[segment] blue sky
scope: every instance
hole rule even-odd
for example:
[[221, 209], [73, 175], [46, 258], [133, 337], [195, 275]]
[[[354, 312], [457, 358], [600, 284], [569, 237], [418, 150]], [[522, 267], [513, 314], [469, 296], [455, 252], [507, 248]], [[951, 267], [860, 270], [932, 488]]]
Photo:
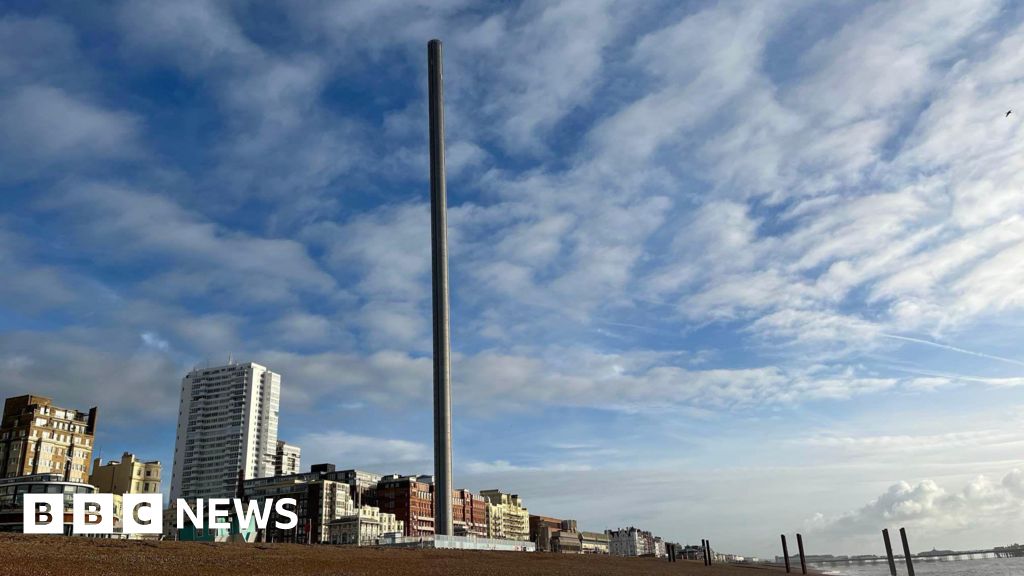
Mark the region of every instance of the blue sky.
[[318, 1], [292, 4], [188, 2], [6, 3], [0, 25], [0, 339], [0, 393], [50, 393], [62, 406], [101, 406], [99, 445], [106, 459], [126, 450], [170, 464], [179, 380], [191, 366], [234, 359], [258, 361], [283, 374], [281, 437], [302, 446], [304, 465], [322, 461], [385, 472], [430, 473], [431, 361], [425, 45], [432, 36], [444, 39], [448, 142], [456, 485], [519, 492], [532, 512], [577, 519], [588, 530], [638, 525], [687, 543], [708, 537], [726, 552], [772, 555], [778, 533], [804, 531], [811, 552], [878, 552], [878, 530], [906, 525], [919, 545], [962, 548], [1020, 541], [1024, 511], [1024, 358], [1020, 351], [1024, 303], [1024, 135], [1015, 106], [1024, 114], [1024, 7], [996, 0], [908, 2], [618, 2]]

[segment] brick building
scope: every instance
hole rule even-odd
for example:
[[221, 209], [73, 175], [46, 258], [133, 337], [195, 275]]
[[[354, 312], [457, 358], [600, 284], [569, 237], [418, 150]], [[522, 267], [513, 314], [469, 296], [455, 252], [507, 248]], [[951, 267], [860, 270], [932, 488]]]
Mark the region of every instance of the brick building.
[[465, 489], [453, 490], [453, 524], [455, 536], [470, 536], [487, 537], [487, 503], [484, 498]]
[[433, 503], [433, 488], [432, 478], [428, 476], [409, 476], [389, 475], [381, 478], [376, 487], [367, 494], [372, 504], [378, 507], [381, 512], [394, 514], [397, 519], [403, 522], [406, 536], [432, 536], [434, 532]]
[[0, 429], [0, 478], [42, 474], [60, 474], [66, 481], [87, 483], [89, 479], [89, 466], [92, 456], [97, 413], [97, 408], [93, 407], [87, 413], [53, 406], [50, 398], [32, 395], [6, 398]]
[[553, 546], [552, 539], [562, 528], [562, 519], [531, 514], [529, 517], [529, 530], [530, 540], [536, 544], [537, 551], [553, 551]]

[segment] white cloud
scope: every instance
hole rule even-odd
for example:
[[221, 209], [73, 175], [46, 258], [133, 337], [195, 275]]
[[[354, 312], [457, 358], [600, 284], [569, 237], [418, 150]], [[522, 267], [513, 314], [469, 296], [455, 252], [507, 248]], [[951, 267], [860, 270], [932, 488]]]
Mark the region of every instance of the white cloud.
[[272, 328], [274, 337], [284, 342], [295, 344], [312, 343], [323, 343], [331, 340], [331, 333], [334, 327], [331, 321], [323, 316], [301, 312], [292, 312], [275, 321]]
[[59, 400], [59, 404], [82, 410], [99, 405], [100, 422], [104, 427], [119, 425], [136, 426], [156, 420], [170, 420], [177, 412], [180, 376], [184, 374], [184, 367], [178, 364], [159, 347], [141, 346], [137, 335], [94, 329], [68, 329], [62, 332], [49, 334], [25, 332], [8, 332], [0, 335], [0, 355], [6, 368], [3, 388], [7, 396], [28, 393], [46, 395]]
[[345, 468], [358, 468], [390, 473], [385, 467], [401, 467], [403, 471], [413, 466], [423, 467], [429, 464], [432, 454], [431, 448], [422, 443], [399, 439], [377, 437], [355, 434], [340, 430], [306, 433], [293, 441], [301, 447], [304, 469], [316, 463], [332, 463]]
[[582, 464], [558, 463], [548, 464], [540, 466], [528, 466], [516, 465], [504, 460], [497, 460], [488, 462], [471, 461], [465, 465], [465, 469], [471, 474], [484, 476], [489, 475], [501, 476], [512, 472], [535, 471], [587, 471], [591, 470], [591, 466]]
[[148, 279], [154, 291], [173, 298], [183, 295], [221, 295], [227, 303], [240, 297], [253, 301], [280, 301], [295, 298], [299, 292], [326, 293], [335, 286], [334, 279], [320, 268], [308, 255], [304, 246], [294, 240], [256, 237], [225, 228], [176, 204], [169, 194], [157, 194], [100, 184], [71, 185], [66, 193], [41, 200], [42, 207], [72, 219], [72, 228], [93, 246], [108, 248], [116, 245], [117, 252], [104, 251], [105, 255], [121, 261], [138, 262], [155, 257], [167, 259], [176, 266]]
[[964, 531], [983, 526], [987, 529], [1017, 523], [1024, 512], [1024, 499], [1019, 488], [1021, 470], [1015, 469], [1005, 475], [998, 483], [983, 475], [974, 476], [961, 490], [951, 492], [929, 478], [913, 484], [904, 481], [892, 485], [882, 494], [861, 508], [833, 518], [820, 515], [810, 522], [825, 534], [853, 538], [876, 535], [882, 528], [907, 527], [909, 533], [920, 541], [946, 531]]
[[[121, 157], [134, 155], [137, 149], [136, 136], [137, 119], [130, 114], [110, 111], [76, 99], [54, 87], [33, 85], [20, 88], [0, 105], [0, 123], [3, 127], [4, 137], [0, 144], [9, 162], [57, 162], [70, 159]], [[9, 164], [9, 170], [13, 170], [15, 165]]]
[[144, 344], [149, 347], [161, 351], [167, 351], [170, 347], [168, 341], [162, 338], [157, 334], [153, 332], [143, 332], [140, 336]]

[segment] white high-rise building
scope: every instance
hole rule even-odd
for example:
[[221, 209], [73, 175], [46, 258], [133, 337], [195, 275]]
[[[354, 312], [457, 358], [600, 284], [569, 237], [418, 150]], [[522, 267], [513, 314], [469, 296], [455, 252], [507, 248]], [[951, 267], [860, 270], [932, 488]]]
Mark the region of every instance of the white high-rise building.
[[170, 495], [172, 502], [177, 498], [193, 498], [235, 497], [240, 469], [246, 479], [273, 476], [277, 445], [280, 375], [256, 363], [232, 364], [225, 366], [197, 369], [190, 372], [183, 378]]

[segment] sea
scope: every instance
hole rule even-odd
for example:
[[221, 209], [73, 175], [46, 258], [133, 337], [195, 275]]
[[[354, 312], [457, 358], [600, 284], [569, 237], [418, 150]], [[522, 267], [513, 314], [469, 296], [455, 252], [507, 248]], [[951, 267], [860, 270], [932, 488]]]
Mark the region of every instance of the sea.
[[[914, 562], [915, 576], [1024, 576], [1024, 557], [1003, 559], [998, 558], [951, 560], [918, 560]], [[841, 576], [891, 576], [886, 562], [875, 564], [821, 567], [816, 569], [827, 574]], [[897, 560], [897, 573], [901, 576], [907, 575], [905, 564], [901, 564]]]

